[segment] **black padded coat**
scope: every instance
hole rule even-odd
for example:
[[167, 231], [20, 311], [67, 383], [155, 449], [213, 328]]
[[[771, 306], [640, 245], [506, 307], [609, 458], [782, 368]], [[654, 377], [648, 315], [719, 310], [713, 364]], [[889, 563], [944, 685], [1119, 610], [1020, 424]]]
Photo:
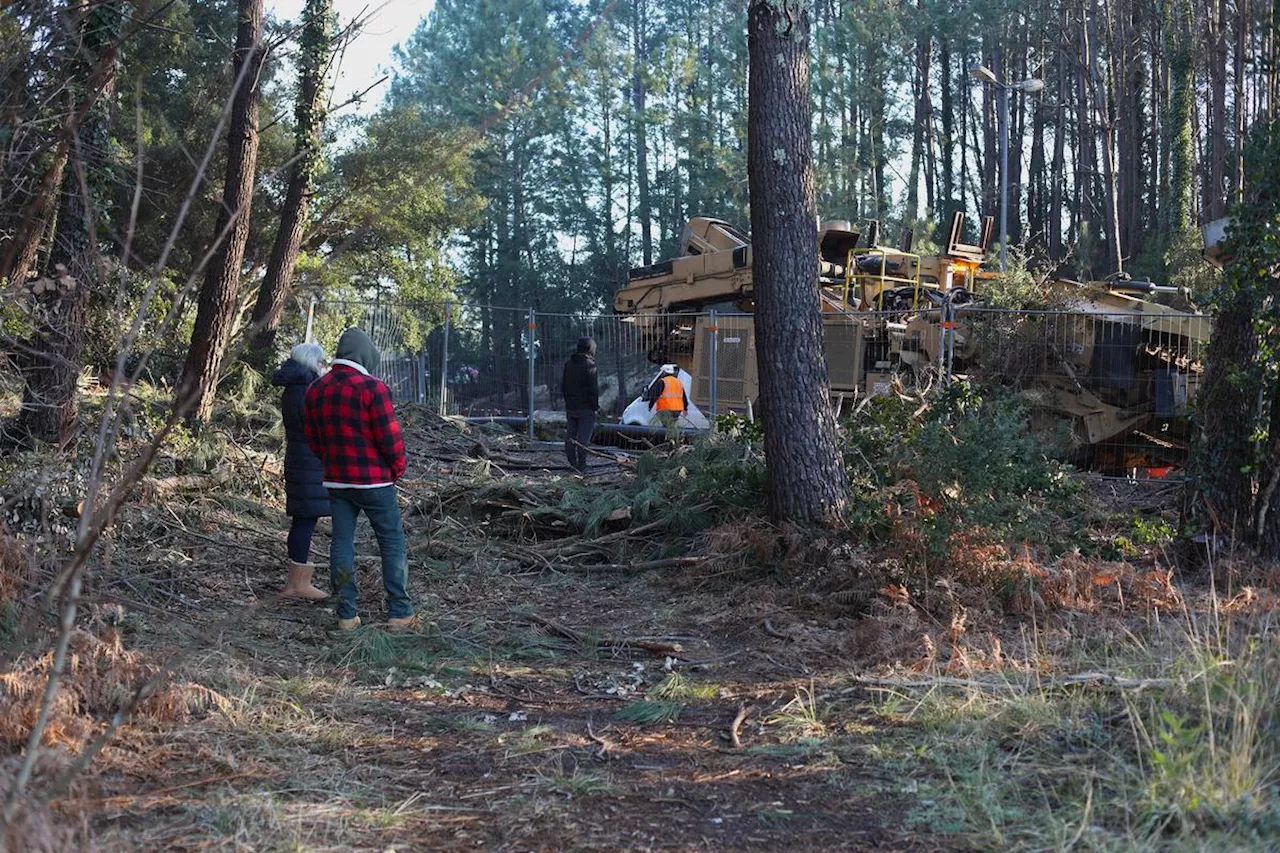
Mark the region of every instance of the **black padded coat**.
[[597, 368], [595, 360], [591, 355], [579, 352], [571, 356], [564, 365], [562, 376], [562, 390], [566, 412], [583, 411], [597, 412], [599, 406], [599, 394]]
[[324, 471], [322, 463], [307, 445], [304, 433], [303, 406], [306, 388], [318, 377], [315, 373], [290, 358], [275, 372], [272, 385], [284, 388], [281, 407], [286, 439], [285, 467], [286, 511], [290, 517], [326, 517], [330, 515], [328, 490], [323, 486]]

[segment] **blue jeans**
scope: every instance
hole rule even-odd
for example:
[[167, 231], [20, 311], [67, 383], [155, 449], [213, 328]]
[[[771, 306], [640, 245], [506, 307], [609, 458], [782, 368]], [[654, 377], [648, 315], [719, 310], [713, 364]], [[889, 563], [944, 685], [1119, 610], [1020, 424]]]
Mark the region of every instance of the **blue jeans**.
[[362, 510], [369, 520], [379, 544], [388, 617], [402, 618], [414, 615], [414, 608], [406, 589], [407, 575], [407, 555], [399, 508], [394, 485], [373, 489], [329, 488], [332, 522], [332, 535], [330, 553], [330, 571], [332, 586], [337, 598], [337, 616], [347, 620], [358, 614], [354, 540], [358, 516]]

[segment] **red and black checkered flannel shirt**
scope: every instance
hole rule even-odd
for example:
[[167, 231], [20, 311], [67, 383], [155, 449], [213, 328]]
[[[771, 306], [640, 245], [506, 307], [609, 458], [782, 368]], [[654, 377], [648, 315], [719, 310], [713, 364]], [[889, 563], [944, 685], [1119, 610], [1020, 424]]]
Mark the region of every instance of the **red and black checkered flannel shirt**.
[[406, 470], [405, 450], [400, 426], [395, 415], [389, 390], [382, 381], [342, 363], [335, 363], [332, 370], [309, 386], [304, 400], [304, 424], [307, 443], [323, 462], [326, 487], [352, 486], [363, 487], [391, 484], [400, 478]]

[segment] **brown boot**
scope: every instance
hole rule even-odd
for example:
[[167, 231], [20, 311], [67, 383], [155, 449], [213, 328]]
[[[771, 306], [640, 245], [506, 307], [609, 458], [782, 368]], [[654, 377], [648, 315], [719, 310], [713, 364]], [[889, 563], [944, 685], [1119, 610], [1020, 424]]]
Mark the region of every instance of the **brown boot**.
[[329, 597], [326, 593], [313, 586], [312, 582], [315, 566], [309, 563], [304, 564], [288, 561], [288, 578], [286, 586], [280, 593], [282, 597], [296, 598], [310, 600], [320, 600]]
[[388, 624], [391, 631], [398, 632], [404, 632], [421, 633], [423, 629], [424, 625], [419, 615], [416, 613], [407, 617], [388, 618]]

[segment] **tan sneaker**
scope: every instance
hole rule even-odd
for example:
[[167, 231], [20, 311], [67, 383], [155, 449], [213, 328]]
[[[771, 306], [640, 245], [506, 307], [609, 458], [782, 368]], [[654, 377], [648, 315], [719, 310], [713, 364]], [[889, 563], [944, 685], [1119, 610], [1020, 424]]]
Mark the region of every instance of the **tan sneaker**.
[[339, 618], [338, 623], [338, 630], [346, 632], [353, 631], [362, 625], [359, 615], [348, 619]]
[[388, 623], [390, 630], [400, 632], [420, 632], [422, 628], [422, 621], [417, 613], [407, 617], [389, 618]]
[[312, 582], [315, 566], [309, 563], [304, 564], [288, 561], [288, 577], [286, 585], [279, 595], [283, 597], [310, 600], [321, 600], [327, 598], [328, 594], [315, 587]]

